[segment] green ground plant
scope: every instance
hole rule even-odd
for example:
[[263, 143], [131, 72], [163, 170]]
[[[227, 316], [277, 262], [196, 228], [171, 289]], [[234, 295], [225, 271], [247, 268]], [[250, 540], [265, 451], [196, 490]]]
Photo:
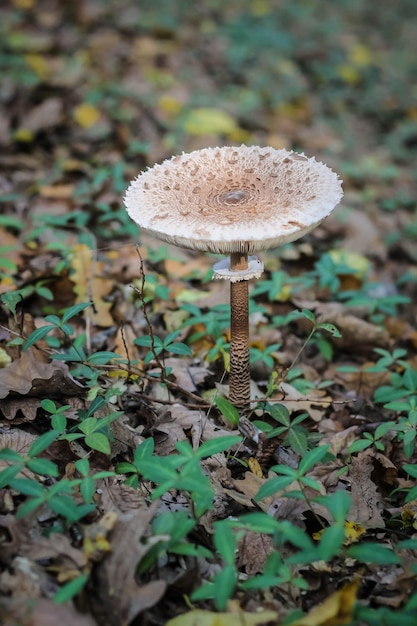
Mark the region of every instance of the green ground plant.
[[[277, 606], [276, 624], [313, 623], [307, 612], [341, 591], [346, 581], [361, 582], [350, 610], [330, 616], [329, 623], [362, 626], [416, 626], [417, 375], [415, 355], [416, 225], [414, 188], [416, 181], [415, 0], [376, 3], [366, 0], [281, 2], [277, 0], [140, 1], [68, 3], [14, 0], [0, 8], [0, 614], [12, 623], [76, 622], [76, 606], [88, 611], [84, 618], [99, 626], [101, 617], [88, 610], [90, 598], [98, 597], [105, 612], [126, 624], [122, 594], [107, 593], [105, 572], [112, 555], [124, 563], [133, 554], [134, 541], [124, 553], [112, 534], [105, 538], [109, 551], [90, 561], [84, 541], [106, 514], [103, 480], [129, 505], [138, 500], [159, 508], [138, 542], [146, 552], [125, 586], [167, 580], [167, 593], [131, 621], [158, 625], [189, 609], [205, 609], [209, 623], [250, 622], [264, 606]], [[264, 255], [265, 273], [250, 289], [250, 310], [255, 340], [249, 353], [257, 394], [245, 416], [225, 397], [229, 353], [229, 310], [218, 284], [194, 253], [178, 258], [168, 245], [149, 244], [126, 214], [121, 201], [129, 179], [172, 154], [208, 145], [238, 145], [242, 143], [291, 148], [330, 164], [344, 180], [345, 205], [311, 237]], [[334, 304], [370, 330], [369, 346], [347, 328], [341, 342], [336, 327], [322, 323], [318, 310]], [[34, 544], [53, 545], [54, 534], [60, 534], [85, 566], [78, 568], [38, 557]], [[370, 525], [350, 544], [349, 527], [369, 510], [354, 487], [370, 490], [378, 502], [377, 528]], [[83, 302], [78, 304], [73, 265], [79, 244], [92, 253], [92, 266], [85, 269]], [[271, 549], [255, 574], [245, 570], [246, 538], [252, 544], [265, 538]], [[75, 383], [74, 395], [65, 395], [53, 376], [39, 387], [42, 366]], [[11, 606], [32, 610], [41, 594], [40, 614], [7, 616]], [[192, 269], [179, 279], [167, 269], [173, 259]], [[351, 480], [355, 465], [364, 470], [369, 460], [370, 474]], [[103, 301], [110, 313], [106, 321], [97, 313]], [[144, 253], [144, 267], [134, 251], [138, 240]], [[103, 295], [97, 286], [103, 279], [110, 287]], [[41, 580], [38, 596], [25, 596]], [[290, 399], [280, 388], [284, 383], [293, 391]], [[274, 505], [288, 506], [282, 519]], [[243, 429], [248, 417], [254, 438]], [[31, 585], [20, 584], [26, 571]], [[26, 378], [32, 389], [18, 387]]]

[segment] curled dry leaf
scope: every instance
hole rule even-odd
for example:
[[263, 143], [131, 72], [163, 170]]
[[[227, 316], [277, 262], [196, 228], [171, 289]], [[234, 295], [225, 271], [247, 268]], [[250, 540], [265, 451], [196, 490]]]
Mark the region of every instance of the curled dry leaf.
[[27, 397], [21, 399], [14, 398], [9, 396], [9, 397], [3, 400], [0, 407], [0, 413], [6, 419], [14, 422], [14, 425], [27, 422], [32, 421], [36, 418], [38, 409], [40, 406], [40, 402], [37, 398]]
[[96, 595], [90, 597], [91, 609], [101, 626], [120, 626], [130, 624], [140, 613], [156, 604], [165, 593], [166, 583], [161, 580], [151, 582], [140, 586], [136, 580], [136, 567], [150, 549], [152, 542], [145, 543], [141, 541], [149, 532], [149, 525], [156, 511], [157, 503], [153, 503], [148, 509], [145, 505], [138, 509], [119, 516], [111, 537], [111, 551], [96, 568], [94, 585], [97, 591]]
[[291, 385], [287, 383], [280, 383], [280, 389], [284, 394], [283, 403], [290, 413], [294, 411], [306, 411], [315, 422], [319, 422], [323, 417], [326, 408], [330, 406], [332, 401], [330, 397], [326, 395], [324, 390], [313, 389], [309, 390], [308, 395], [304, 395]]
[[[37, 437], [27, 432], [20, 429], [12, 429], [7, 432], [3, 433], [1, 439], [1, 448], [9, 448], [17, 452], [22, 455], [26, 455], [30, 447]], [[4, 461], [0, 461], [0, 469], [2, 468]]]
[[384, 528], [385, 524], [380, 511], [382, 507], [381, 497], [375, 484], [371, 479], [371, 475], [374, 469], [373, 460], [367, 450], [356, 457], [352, 457], [348, 475], [351, 487], [352, 506], [350, 512], [350, 517], [356, 522], [361, 524], [366, 528]]
[[65, 395], [69, 396], [82, 394], [84, 387], [70, 375], [68, 366], [62, 361], [52, 361], [49, 363], [40, 362], [37, 358], [37, 350], [30, 347], [27, 351], [23, 352], [20, 357], [13, 362], [7, 367], [0, 370], [0, 399], [5, 398], [10, 394], [13, 395], [17, 394], [34, 396], [39, 397], [61, 397]]
[[114, 477], [98, 480], [97, 487], [101, 493], [101, 498], [100, 505], [103, 511], [114, 511], [117, 513], [126, 513], [133, 510], [138, 510], [139, 507], [143, 505], [145, 496], [141, 489], [145, 490], [141, 483], [138, 488], [131, 487], [125, 484], [122, 477]]

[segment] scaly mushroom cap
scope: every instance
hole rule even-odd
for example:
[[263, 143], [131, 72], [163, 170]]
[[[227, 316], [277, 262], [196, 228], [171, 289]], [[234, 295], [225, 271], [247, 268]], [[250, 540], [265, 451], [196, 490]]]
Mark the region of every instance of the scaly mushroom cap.
[[237, 147], [208, 148], [173, 157], [139, 175], [129, 186], [124, 199], [125, 205], [130, 216], [141, 228], [161, 239], [179, 246], [218, 253], [251, 252], [277, 246], [300, 238], [320, 223], [339, 202], [343, 194], [339, 177], [324, 164], [302, 154], [269, 148], [243, 146]]

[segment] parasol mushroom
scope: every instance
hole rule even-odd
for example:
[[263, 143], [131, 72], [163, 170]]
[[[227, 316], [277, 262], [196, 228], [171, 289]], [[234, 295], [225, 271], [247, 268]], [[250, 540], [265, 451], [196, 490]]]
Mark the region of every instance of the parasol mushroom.
[[231, 300], [231, 331], [229, 397], [234, 404], [242, 407], [248, 404], [250, 395], [248, 297], [248, 280], [260, 277], [264, 266], [258, 258], [248, 254], [296, 240], [309, 232], [327, 216], [339, 202], [343, 194], [340, 179], [329, 167], [303, 154], [270, 148], [243, 146], [237, 147], [208, 148], [173, 157], [145, 171], [131, 182], [124, 199], [126, 208], [131, 218], [144, 230], [169, 243], [191, 249], [230, 254], [230, 258], [222, 260], [214, 266], [214, 278], [230, 280]]

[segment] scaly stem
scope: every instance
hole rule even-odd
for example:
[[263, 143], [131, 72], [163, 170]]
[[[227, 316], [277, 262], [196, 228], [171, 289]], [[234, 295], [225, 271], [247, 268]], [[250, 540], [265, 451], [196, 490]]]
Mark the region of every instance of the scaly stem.
[[[239, 282], [231, 282], [230, 299], [231, 297], [231, 328], [230, 361], [229, 395], [230, 401], [237, 406], [243, 408], [249, 404], [250, 396], [249, 340], [249, 307], [248, 284], [247, 279]], [[230, 259], [230, 270], [243, 270], [248, 268], [248, 257], [247, 253], [232, 253]]]

